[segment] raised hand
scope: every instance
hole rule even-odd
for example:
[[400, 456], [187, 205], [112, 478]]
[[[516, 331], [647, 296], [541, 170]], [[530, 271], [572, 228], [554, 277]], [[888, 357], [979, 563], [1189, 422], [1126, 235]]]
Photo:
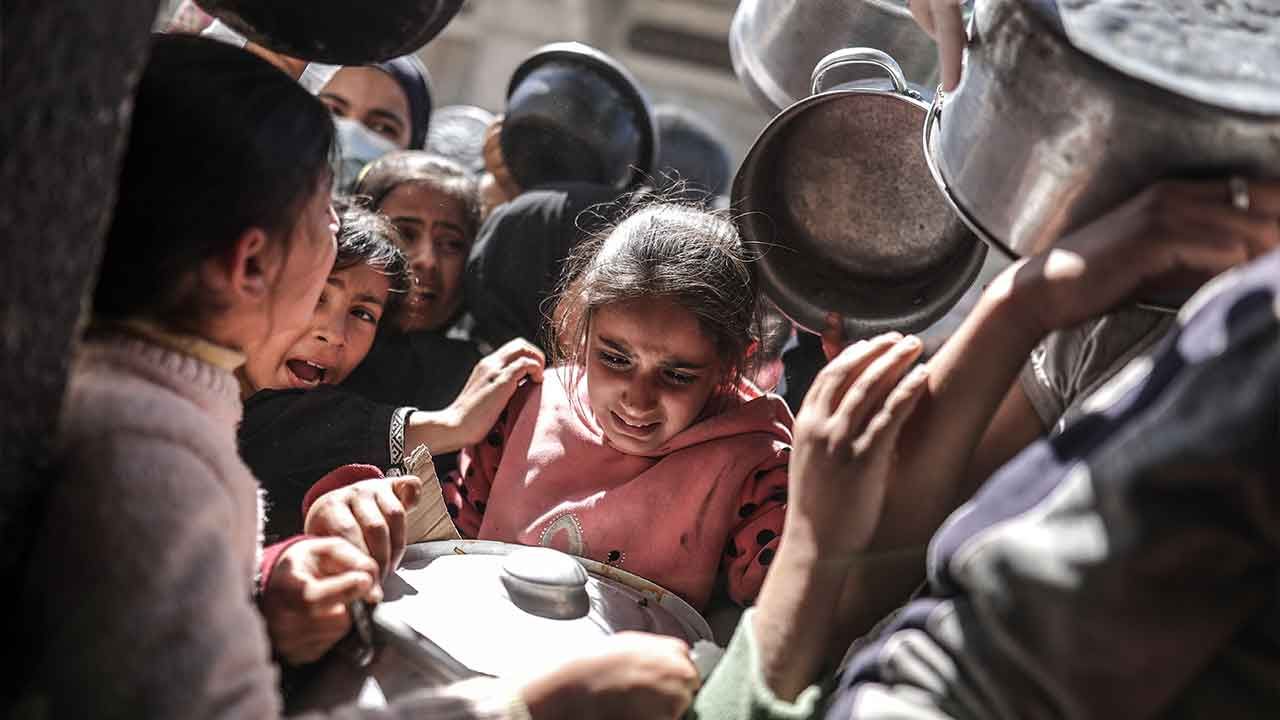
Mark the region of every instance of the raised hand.
[[923, 349], [919, 339], [893, 333], [854, 343], [842, 351], [816, 377], [797, 416], [789, 474], [789, 505], [782, 546], [792, 535], [800, 542], [813, 543], [817, 550], [832, 557], [847, 557], [865, 548], [875, 530], [887, 486], [900, 430], [923, 393], [926, 376], [923, 367], [906, 374]]
[[338, 537], [346, 540], [375, 561], [383, 578], [395, 569], [403, 556], [406, 540], [406, 515], [416, 504], [422, 488], [422, 481], [414, 475], [363, 480], [322, 494], [309, 508], [304, 526], [304, 534], [321, 537]]

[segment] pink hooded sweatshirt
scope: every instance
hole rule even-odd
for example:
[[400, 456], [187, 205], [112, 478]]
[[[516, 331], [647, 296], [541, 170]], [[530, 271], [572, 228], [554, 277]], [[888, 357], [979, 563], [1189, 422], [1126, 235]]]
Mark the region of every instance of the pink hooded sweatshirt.
[[543, 383], [520, 388], [485, 441], [463, 452], [458, 472], [445, 483], [445, 499], [461, 533], [466, 537], [547, 546], [624, 569], [671, 589], [700, 610], [706, 606], [719, 571], [724, 570], [731, 599], [745, 606], [757, 596], [781, 534], [787, 495], [787, 467], [792, 439], [792, 416], [782, 399], [745, 387], [727, 409], [705, 415], [651, 454], [630, 456], [606, 444], [587, 402], [585, 375], [578, 383], [578, 402], [572, 403], [566, 369], [548, 370]]

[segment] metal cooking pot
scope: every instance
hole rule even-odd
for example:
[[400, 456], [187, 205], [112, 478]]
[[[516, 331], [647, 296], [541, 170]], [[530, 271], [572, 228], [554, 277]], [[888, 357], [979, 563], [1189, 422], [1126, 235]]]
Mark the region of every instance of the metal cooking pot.
[[905, 0], [742, 0], [737, 7], [729, 34], [730, 53], [735, 73], [756, 102], [772, 115], [810, 94], [810, 72], [817, 62], [833, 50], [854, 47], [873, 47], [882, 49], [895, 58], [908, 79], [923, 84], [931, 84], [937, 71], [937, 53], [932, 40], [913, 21]]
[[440, 108], [432, 113], [427, 133], [426, 150], [453, 160], [477, 175], [484, 171], [483, 149], [484, 133], [495, 118], [494, 114], [478, 106], [466, 105], [450, 105]]
[[643, 181], [654, 170], [658, 147], [658, 131], [650, 103], [631, 73], [611, 56], [580, 42], [562, 42], [543, 46], [524, 60], [511, 76], [500, 140], [503, 160], [517, 182], [525, 189], [556, 181], [582, 181], [623, 189]]
[[1230, 174], [1280, 176], [1280, 115], [1249, 114], [1199, 102], [1121, 73], [1073, 47], [1059, 23], [1019, 0], [986, 0], [977, 5], [962, 81], [956, 91], [935, 99], [925, 131], [924, 144], [937, 183], [957, 211], [977, 233], [1012, 257], [1033, 254], [1050, 246], [1060, 236], [1109, 210], [1155, 181], [1166, 178], [1224, 177]]
[[[987, 249], [956, 216], [934, 187], [919, 140], [928, 106], [919, 93], [910, 87], [891, 56], [872, 48], [837, 50], [822, 60], [813, 71], [813, 95], [792, 105], [769, 123], [751, 147], [733, 182], [732, 205], [741, 211], [736, 221], [745, 242], [762, 254], [758, 265], [763, 289], [793, 321], [812, 332], [822, 331], [828, 311], [844, 315], [846, 336], [856, 339], [891, 330], [920, 331], [945, 314], [970, 286], [983, 263]], [[822, 92], [824, 73], [848, 63], [871, 64], [889, 74], [892, 84], [858, 82]]]
[[383, 61], [415, 52], [436, 36], [461, 8], [464, 0], [381, 0], [375, 3], [353, 2], [349, 0], [196, 0], [202, 8], [251, 40], [270, 49], [293, 57], [333, 64], [354, 65]]
[[367, 698], [371, 683], [384, 700], [473, 675], [509, 676], [547, 667], [590, 653], [603, 637], [623, 631], [636, 630], [674, 636], [693, 644], [713, 637], [704, 618], [676, 595], [640, 577], [593, 560], [571, 556], [552, 549], [481, 540], [446, 540], [409, 545], [399, 569], [384, 585], [385, 600], [375, 609], [375, 644], [382, 646], [370, 666], [362, 669], [334, 652], [310, 682], [290, 712], [333, 706]]

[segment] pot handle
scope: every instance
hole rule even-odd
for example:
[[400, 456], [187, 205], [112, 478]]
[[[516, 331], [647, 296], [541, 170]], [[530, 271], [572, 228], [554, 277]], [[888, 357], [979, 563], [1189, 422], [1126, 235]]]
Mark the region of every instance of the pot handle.
[[897, 93], [902, 94], [910, 94], [904, 74], [896, 60], [886, 52], [870, 47], [855, 47], [842, 49], [831, 52], [818, 62], [811, 75], [811, 91], [814, 95], [823, 91], [822, 77], [831, 69], [852, 65], [872, 65], [883, 69], [889, 76]]

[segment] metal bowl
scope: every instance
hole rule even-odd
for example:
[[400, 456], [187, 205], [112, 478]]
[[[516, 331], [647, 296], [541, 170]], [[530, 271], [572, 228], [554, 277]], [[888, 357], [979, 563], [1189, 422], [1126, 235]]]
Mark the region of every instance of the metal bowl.
[[348, 0], [196, 0], [204, 10], [256, 43], [289, 56], [332, 64], [355, 65], [382, 61], [415, 52], [436, 36], [461, 8], [464, 0], [381, 0], [376, 3], [361, 3]]
[[495, 118], [494, 114], [480, 107], [469, 105], [449, 105], [438, 109], [432, 113], [427, 134], [426, 151], [454, 160], [476, 175], [484, 171], [483, 149], [484, 133]]
[[[744, 241], [761, 253], [760, 272], [764, 290], [791, 319], [809, 331], [822, 331], [828, 311], [844, 315], [847, 337], [860, 338], [891, 330], [916, 333], [946, 314], [971, 285], [983, 263], [987, 248], [952, 211], [935, 187], [919, 141], [928, 107], [919, 93], [910, 88], [891, 57], [875, 49], [859, 48], [832, 53], [814, 69], [814, 95], [798, 102], [773, 119], [753, 144], [735, 178], [732, 197]], [[856, 82], [822, 93], [822, 75], [828, 70], [850, 62], [875, 64], [890, 74], [891, 90]]]
[[658, 131], [649, 101], [631, 74], [611, 56], [579, 42], [546, 44], [524, 60], [511, 76], [500, 141], [504, 162], [518, 183], [526, 189], [550, 182], [582, 181], [622, 188], [644, 181], [654, 170], [658, 147]]

